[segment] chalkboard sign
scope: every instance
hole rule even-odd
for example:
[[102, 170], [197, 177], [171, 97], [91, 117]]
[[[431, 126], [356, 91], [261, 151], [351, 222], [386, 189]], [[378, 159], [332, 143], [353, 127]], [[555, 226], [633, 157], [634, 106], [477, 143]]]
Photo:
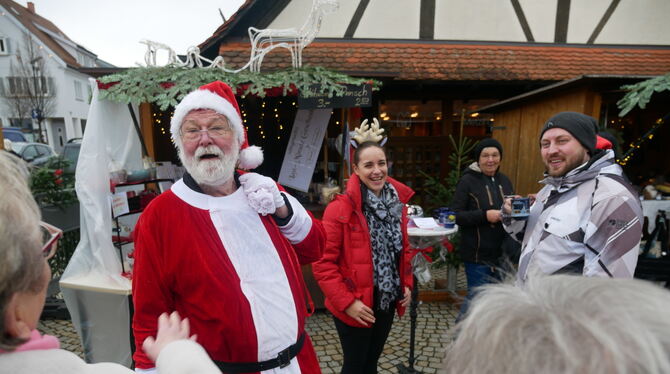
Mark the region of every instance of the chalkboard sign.
[[321, 93], [321, 85], [317, 84], [309, 85], [307, 92], [301, 91], [298, 98], [298, 105], [300, 109], [344, 108], [359, 107], [370, 107], [372, 103], [372, 88], [371, 84], [355, 85], [346, 84], [346, 90], [342, 96], [336, 96], [328, 97], [328, 93]]

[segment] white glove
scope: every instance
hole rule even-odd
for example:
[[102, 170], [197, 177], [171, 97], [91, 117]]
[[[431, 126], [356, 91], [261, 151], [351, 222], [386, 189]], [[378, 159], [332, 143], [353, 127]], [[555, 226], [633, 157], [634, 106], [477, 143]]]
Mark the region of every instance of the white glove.
[[285, 201], [278, 188], [274, 180], [256, 173], [246, 173], [240, 176], [239, 180], [246, 195], [249, 203], [252, 208], [260, 214], [265, 215], [275, 213], [276, 209], [285, 205]]

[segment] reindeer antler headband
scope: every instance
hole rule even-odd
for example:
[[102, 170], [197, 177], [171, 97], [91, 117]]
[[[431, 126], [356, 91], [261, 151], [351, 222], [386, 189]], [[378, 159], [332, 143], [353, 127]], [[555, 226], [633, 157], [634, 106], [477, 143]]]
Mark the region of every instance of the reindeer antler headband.
[[360, 126], [354, 129], [355, 134], [352, 138], [352, 145], [356, 147], [364, 142], [369, 141], [375, 142], [382, 145], [386, 142], [387, 138], [384, 134], [384, 129], [380, 127], [379, 122], [377, 118], [373, 118], [373, 122], [370, 126], [368, 123], [368, 119], [365, 119], [360, 125]]

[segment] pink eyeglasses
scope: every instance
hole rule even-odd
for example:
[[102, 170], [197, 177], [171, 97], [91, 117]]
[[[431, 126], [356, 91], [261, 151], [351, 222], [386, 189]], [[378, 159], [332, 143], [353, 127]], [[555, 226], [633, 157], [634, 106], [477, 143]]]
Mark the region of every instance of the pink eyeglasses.
[[42, 221], [40, 222], [40, 226], [42, 237], [42, 254], [47, 260], [53, 257], [56, 251], [57, 247], [58, 240], [63, 234], [62, 230], [54, 226]]

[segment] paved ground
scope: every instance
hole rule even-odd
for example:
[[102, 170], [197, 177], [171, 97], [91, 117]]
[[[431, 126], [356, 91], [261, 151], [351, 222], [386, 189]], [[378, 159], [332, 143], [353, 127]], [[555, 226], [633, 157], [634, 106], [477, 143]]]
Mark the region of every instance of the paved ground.
[[[458, 311], [450, 304], [443, 302], [422, 303], [418, 310], [415, 352], [417, 359], [415, 366], [420, 372], [428, 374], [437, 372], [444, 355], [444, 349], [448, 343], [447, 332], [448, 328], [452, 327]], [[342, 353], [337, 335], [331, 315], [325, 311], [318, 311], [308, 319], [306, 328], [312, 339], [324, 374], [341, 372]], [[410, 334], [410, 320], [408, 312], [402, 319], [396, 320], [379, 363], [379, 373], [397, 373], [396, 365], [401, 364], [407, 365], [408, 361]], [[44, 333], [54, 335], [60, 338], [62, 348], [69, 350], [83, 357], [79, 338], [69, 320], [42, 320], [38, 329]], [[458, 279], [458, 289], [465, 287], [464, 277], [461, 270]], [[442, 273], [438, 270], [433, 277], [439, 277]]]

